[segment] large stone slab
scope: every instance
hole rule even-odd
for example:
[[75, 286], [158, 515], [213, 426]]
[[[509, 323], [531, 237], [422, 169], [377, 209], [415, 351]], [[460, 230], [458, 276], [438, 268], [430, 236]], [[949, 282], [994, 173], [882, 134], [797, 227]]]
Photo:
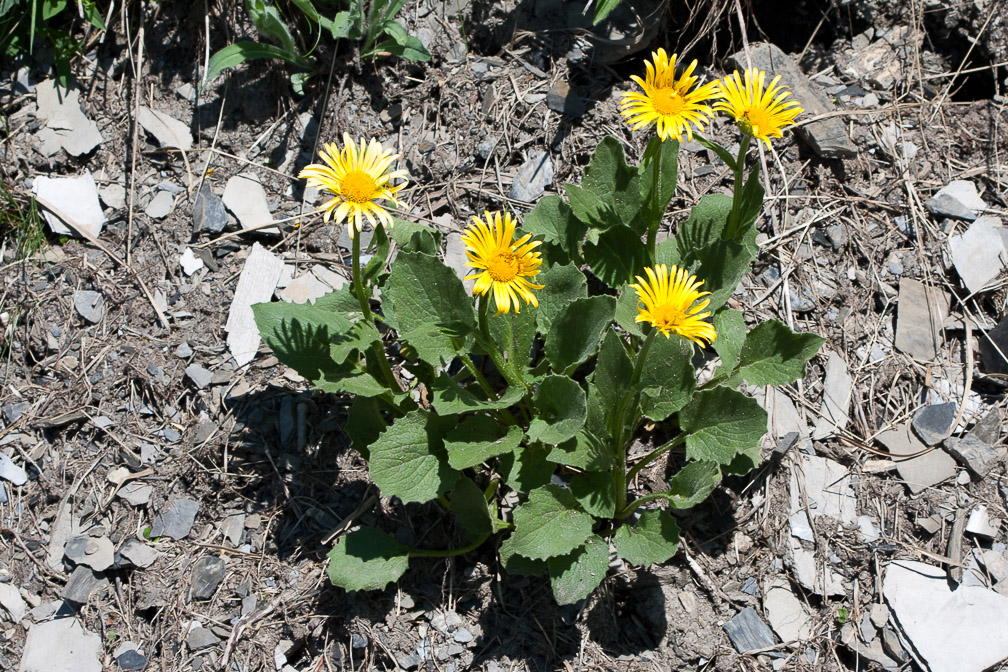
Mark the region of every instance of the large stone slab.
[[853, 380], [848, 371], [846, 362], [835, 352], [830, 352], [828, 357], [825, 374], [822, 406], [812, 434], [813, 440], [819, 440], [831, 436], [845, 428], [849, 419], [849, 411], [853, 388]]
[[63, 223], [63, 217], [68, 218], [73, 226], [86, 232], [97, 238], [100, 234], [106, 220], [100, 204], [98, 191], [94, 180], [90, 171], [76, 177], [55, 177], [39, 176], [34, 179], [33, 190], [38, 198], [59, 211], [59, 216], [44, 209], [43, 215], [53, 232], [59, 235], [80, 236], [79, 232]]
[[18, 672], [102, 672], [102, 665], [100, 658], [102, 650], [101, 637], [97, 634], [86, 632], [76, 618], [62, 618], [34, 625], [28, 631]]
[[994, 282], [1008, 263], [1008, 249], [1001, 234], [1003, 230], [999, 219], [992, 216], [981, 216], [976, 219], [963, 234], [949, 237], [948, 242], [950, 256], [957, 272], [970, 293], [977, 293]]
[[925, 286], [921, 281], [903, 278], [900, 282], [895, 343], [896, 348], [919, 361], [931, 361], [935, 359], [938, 347], [942, 340], [941, 327], [948, 315], [949, 307], [949, 298], [945, 292]]
[[268, 302], [273, 294], [283, 269], [283, 261], [262, 247], [259, 243], [255, 243], [241, 273], [229, 311], [228, 319], [225, 328], [228, 333], [227, 342], [232, 355], [239, 367], [249, 363], [254, 357], [261, 339], [251, 306], [256, 303]]

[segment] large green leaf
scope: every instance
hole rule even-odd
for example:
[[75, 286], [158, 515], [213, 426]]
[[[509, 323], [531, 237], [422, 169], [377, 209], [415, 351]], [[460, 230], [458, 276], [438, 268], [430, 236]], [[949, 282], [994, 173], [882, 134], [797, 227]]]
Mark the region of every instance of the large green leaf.
[[[639, 169], [641, 197], [644, 210], [647, 214], [646, 221], [659, 221], [674, 195], [677, 181], [679, 142], [674, 139], [662, 140], [656, 133], [651, 138], [644, 153]], [[653, 199], [655, 195], [652, 191], [656, 164], [658, 168], [657, 201], [656, 207]]]
[[382, 590], [390, 583], [399, 579], [408, 567], [407, 549], [385, 532], [372, 528], [364, 527], [349, 533], [339, 540], [328, 555], [327, 573], [332, 583], [349, 591], [362, 590]]
[[503, 409], [511, 406], [518, 402], [524, 395], [524, 390], [519, 387], [508, 388], [501, 396], [495, 399], [484, 399], [475, 395], [473, 391], [456, 383], [447, 373], [441, 372], [430, 385], [430, 390], [432, 394], [432, 403], [436, 411], [441, 415], [458, 414], [470, 411]]
[[[755, 229], [755, 222], [762, 211], [764, 191], [759, 179], [759, 165], [753, 167], [743, 187], [739, 207], [739, 219], [735, 229], [727, 229], [722, 233], [722, 237], [746, 244], [752, 251], [754, 257], [756, 251], [754, 247]], [[751, 243], [745, 242], [751, 239]]]
[[246, 7], [253, 22], [260, 34], [273, 40], [285, 51], [292, 54], [297, 52], [292, 34], [277, 9], [272, 3], [265, 0], [246, 0]]
[[613, 542], [620, 557], [633, 564], [646, 566], [667, 561], [677, 552], [679, 538], [679, 529], [674, 519], [664, 510], [648, 510], [643, 512], [634, 526], [627, 524], [620, 527], [613, 536]]
[[371, 478], [384, 494], [398, 496], [404, 503], [429, 501], [452, 487], [459, 474], [449, 466], [443, 442], [442, 428], [427, 411], [417, 410], [395, 420], [371, 446], [369, 469]]
[[536, 315], [539, 332], [544, 335], [548, 333], [554, 319], [572, 302], [587, 297], [587, 280], [584, 274], [573, 264], [552, 266], [537, 277], [537, 283], [545, 286], [537, 294], [539, 305]]
[[608, 570], [609, 547], [606, 541], [596, 535], [592, 535], [581, 547], [566, 555], [549, 559], [548, 564], [552, 588], [557, 602], [562, 605], [573, 604], [587, 597], [603, 580]]
[[805, 369], [807, 361], [816, 354], [825, 341], [817, 335], [810, 333], [795, 333], [784, 324], [776, 320], [768, 320], [759, 324], [749, 332], [741, 349], [738, 368], [728, 383], [728, 387], [733, 387], [743, 380], [753, 385], [780, 385], [792, 382], [805, 376]]
[[613, 137], [607, 136], [597, 147], [584, 171], [580, 187], [568, 184], [564, 185], [574, 214], [582, 221], [595, 228], [604, 229], [620, 222], [634, 229], [638, 237], [644, 233], [643, 223], [639, 216], [641, 205], [639, 176], [636, 168], [627, 165], [622, 145]]
[[606, 334], [599, 352], [595, 370], [591, 379], [591, 389], [595, 391], [595, 398], [599, 403], [608, 428], [613, 432], [617, 429], [622, 418], [616, 416], [621, 412], [624, 399], [630, 391], [633, 374], [633, 364], [620, 337], [614, 329], [609, 329]]
[[204, 81], [209, 81], [221, 74], [225, 69], [238, 66], [246, 61], [257, 59], [279, 59], [298, 66], [307, 67], [307, 62], [295, 53], [270, 44], [251, 42], [236, 42], [223, 48], [212, 55], [208, 62], [207, 69]]
[[689, 404], [683, 408], [679, 415], [681, 429], [686, 435], [686, 460], [711, 461], [721, 465], [729, 465], [740, 454], [749, 456], [758, 461], [759, 452], [758, 443], [766, 431], [767, 414], [755, 400], [735, 390], [724, 387], [717, 387], [695, 393]]
[[614, 480], [611, 472], [590, 471], [572, 475], [570, 483], [570, 489], [585, 511], [594, 516], [602, 518], [611, 518], [615, 515], [616, 503], [616, 489]]
[[694, 250], [698, 250], [722, 239], [722, 233], [732, 209], [732, 197], [722, 194], [709, 194], [702, 197], [698, 203], [693, 207], [688, 218], [680, 224], [675, 239], [679, 259], [688, 259]]
[[382, 396], [390, 390], [368, 373], [360, 370], [351, 363], [344, 363], [333, 369], [322, 370], [320, 377], [314, 382], [316, 389], [333, 394], [351, 394], [368, 397]]
[[458, 470], [476, 466], [493, 457], [514, 451], [522, 440], [522, 431], [518, 426], [502, 427], [493, 419], [484, 415], [472, 415], [446, 434], [445, 441], [449, 465]]
[[710, 318], [717, 334], [713, 347], [722, 360], [721, 366], [718, 371], [718, 375], [729, 375], [737, 366], [741, 349], [746, 337], [746, 328], [742, 312], [728, 308], [722, 308]]
[[565, 372], [590, 358], [598, 351], [599, 343], [604, 331], [614, 318], [616, 301], [612, 296], [595, 296], [573, 301], [555, 318], [546, 336], [545, 353], [555, 372]]
[[704, 461], [686, 463], [668, 482], [669, 490], [661, 493], [673, 509], [685, 509], [690, 508], [704, 501], [721, 481], [721, 471], [717, 463]]
[[509, 536], [503, 540], [499, 549], [500, 561], [508, 573], [517, 576], [538, 576], [547, 572], [548, 568], [546, 560], [540, 559], [533, 559], [522, 556], [514, 551], [513, 537]]
[[515, 552], [530, 559], [544, 559], [569, 553], [584, 543], [591, 534], [592, 518], [580, 509], [578, 502], [570, 491], [555, 485], [547, 485], [531, 491], [527, 502], [516, 507], [513, 514], [515, 528], [512, 535], [512, 547]]
[[420, 357], [434, 366], [441, 366], [454, 357], [457, 343], [475, 330], [475, 316], [472, 300], [455, 272], [435, 257], [422, 253], [401, 251], [392, 267], [385, 290], [383, 305], [386, 309], [386, 319], [415, 350]]
[[691, 363], [692, 350], [688, 343], [675, 334], [668, 338], [658, 333], [647, 354], [642, 369], [639, 387], [642, 391], [641, 404], [644, 415], [653, 421], [661, 421], [682, 408], [689, 401], [696, 389], [696, 380], [694, 368]]
[[552, 447], [546, 459], [553, 463], [571, 466], [589, 471], [606, 472], [612, 467], [615, 458], [613, 449], [601, 436], [585, 427], [573, 438]]
[[490, 315], [487, 320], [491, 335], [501, 351], [508, 353], [508, 360], [516, 363], [522, 369], [527, 368], [536, 331], [537, 310], [531, 306], [527, 306], [525, 310], [518, 312], [514, 311], [497, 315]]
[[493, 525], [491, 516], [484, 494], [476, 484], [468, 478], [463, 476], [457, 480], [450, 496], [450, 509], [471, 538], [478, 538], [493, 531]]
[[552, 375], [546, 377], [538, 384], [533, 399], [536, 416], [531, 422], [527, 432], [530, 439], [550, 445], [559, 444], [575, 436], [585, 423], [587, 412], [585, 393], [576, 382], [565, 376]]
[[618, 299], [614, 318], [616, 323], [625, 331], [629, 334], [638, 338], [642, 338], [644, 334], [640, 323], [635, 320], [638, 315], [639, 297], [636, 291], [628, 285], [623, 287]]
[[351, 440], [351, 446], [367, 459], [370, 454], [370, 445], [377, 440], [381, 433], [386, 428], [386, 423], [379, 411], [377, 402], [373, 398], [357, 396], [351, 404], [347, 412], [347, 418], [344, 430]]
[[543, 238], [546, 244], [556, 246], [568, 260], [576, 260], [580, 258], [579, 247], [588, 226], [576, 217], [570, 207], [558, 195], [549, 195], [542, 198], [524, 220], [523, 229], [527, 232]]
[[347, 315], [326, 310], [316, 305], [275, 302], [255, 304], [252, 309], [261, 336], [279, 360], [292, 368], [308, 380], [315, 382], [321, 379], [323, 370], [329, 372], [331, 378], [336, 374], [342, 362], [335, 362], [331, 357], [330, 346], [335, 335], [344, 334], [351, 329], [351, 321]]
[[527, 492], [543, 486], [549, 483], [555, 468], [555, 464], [547, 460], [548, 449], [537, 445], [519, 445], [512, 453], [501, 455], [499, 460], [501, 473], [506, 483], [513, 489], [519, 492]]
[[356, 351], [363, 352], [369, 348], [372, 343], [380, 342], [381, 336], [371, 320], [358, 320], [346, 331], [334, 334], [330, 346], [330, 357], [337, 362], [344, 362]]
[[616, 289], [633, 280], [636, 275], [641, 274], [648, 263], [648, 255], [647, 248], [638, 234], [625, 225], [618, 224], [602, 232], [598, 237], [597, 242], [586, 242], [584, 246], [584, 257], [594, 274], [611, 288]]
[[705, 310], [714, 311], [720, 308], [731, 296], [741, 280], [749, 271], [753, 257], [743, 245], [732, 241], [720, 240], [694, 251], [692, 255], [685, 259], [685, 264], [690, 267], [698, 278], [704, 282], [701, 291], [711, 292], [704, 298], [710, 302]]
[[441, 244], [442, 234], [440, 230], [421, 223], [408, 220], [395, 219], [395, 224], [391, 231], [391, 237], [398, 245], [402, 251], [412, 253], [419, 252], [434, 256], [438, 254]]

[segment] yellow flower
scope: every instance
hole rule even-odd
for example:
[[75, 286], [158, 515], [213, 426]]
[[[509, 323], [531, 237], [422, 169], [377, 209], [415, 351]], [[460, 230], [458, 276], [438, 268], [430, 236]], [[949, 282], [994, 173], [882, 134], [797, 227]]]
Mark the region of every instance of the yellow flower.
[[704, 281], [699, 281], [686, 270], [661, 264], [653, 268], [646, 268], [647, 280], [640, 276], [635, 276], [638, 282], [630, 285], [639, 296], [637, 322], [648, 322], [667, 337], [674, 333], [702, 346], [713, 342], [717, 335], [713, 325], [704, 320], [711, 312], [701, 312], [709, 303], [709, 299], [699, 300], [710, 293], [697, 291]]
[[658, 136], [664, 141], [671, 137], [680, 140], [684, 132], [692, 140], [691, 124], [701, 131], [709, 122], [708, 115], [712, 114], [711, 108], [702, 102], [717, 96], [718, 82], [711, 82], [690, 91], [699, 78], [691, 75], [697, 64], [695, 59], [677, 81], [675, 75], [676, 53], [669, 58], [664, 49], [660, 48], [651, 54], [653, 62], [645, 61], [647, 72], [645, 81], [635, 74], [630, 77], [642, 88], [643, 93], [629, 92], [623, 94], [620, 103], [621, 113], [634, 130], [656, 123]]
[[[386, 201], [398, 206], [397, 193], [406, 186], [407, 171], [403, 170], [389, 170], [400, 156], [386, 149], [374, 137], [368, 144], [362, 137], [356, 145], [348, 134], [344, 133], [342, 150], [334, 143], [324, 143], [324, 148], [319, 154], [324, 163], [307, 165], [299, 174], [298, 178], [308, 178], [308, 185], [320, 187], [334, 196], [320, 207], [325, 213], [325, 222], [332, 218], [337, 224], [348, 218], [352, 224], [347, 230], [352, 239], [362, 228], [362, 214], [374, 228], [376, 217], [386, 229], [393, 227], [393, 219], [380, 201]], [[393, 185], [392, 180], [403, 180]]]
[[498, 314], [509, 312], [512, 302], [516, 312], [520, 312], [519, 297], [529, 304], [538, 307], [537, 299], [531, 290], [541, 289], [543, 285], [534, 284], [530, 279], [538, 275], [542, 261], [540, 252], [534, 249], [540, 245], [540, 241], [530, 241], [531, 233], [514, 242], [515, 225], [510, 214], [484, 212], [484, 220], [474, 216], [473, 221], [462, 236], [468, 259], [467, 265], [478, 270], [464, 279], [475, 279], [473, 294], [485, 295], [492, 289]]
[[761, 140], [769, 147], [769, 137], [782, 137], [782, 129], [793, 124], [795, 117], [803, 111], [798, 102], [793, 99], [785, 100], [792, 93], [784, 87], [777, 86], [780, 76], [774, 77], [771, 81], [769, 87], [764, 90], [765, 72], [752, 68], [744, 72], [744, 85], [737, 71], [718, 82], [721, 100], [714, 105], [715, 110], [723, 111], [733, 117], [743, 131]]

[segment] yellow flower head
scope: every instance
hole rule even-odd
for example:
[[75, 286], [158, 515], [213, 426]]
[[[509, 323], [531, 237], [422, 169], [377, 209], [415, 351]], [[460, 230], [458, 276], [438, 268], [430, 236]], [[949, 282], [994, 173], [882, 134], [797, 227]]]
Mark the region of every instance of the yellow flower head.
[[[307, 165], [299, 174], [298, 178], [307, 178], [309, 186], [317, 186], [333, 195], [332, 199], [320, 206], [325, 212], [325, 222], [332, 218], [337, 224], [348, 218], [352, 225], [347, 230], [352, 239], [362, 228], [362, 214], [374, 228], [376, 217], [387, 230], [393, 226], [393, 219], [380, 201], [386, 201], [398, 206], [397, 193], [406, 186], [407, 171], [403, 170], [389, 170], [400, 156], [386, 149], [374, 137], [368, 144], [362, 137], [356, 145], [348, 134], [344, 133], [342, 150], [334, 143], [324, 143], [324, 148], [319, 154], [324, 163]], [[395, 180], [403, 180], [396, 184], [391, 184]]]
[[635, 130], [653, 123], [657, 124], [657, 134], [663, 141], [671, 137], [680, 140], [683, 133], [691, 140], [692, 134], [691, 124], [701, 131], [709, 122], [708, 115], [712, 114], [711, 108], [702, 102], [717, 96], [718, 82], [711, 82], [691, 90], [699, 79], [691, 74], [698, 63], [694, 60], [677, 81], [675, 77], [676, 53], [669, 57], [664, 49], [660, 48], [651, 54], [653, 62], [645, 61], [647, 72], [645, 80], [636, 75], [630, 76], [642, 89], [644, 93], [628, 92], [623, 94], [620, 103], [621, 113]]
[[484, 220], [474, 216], [473, 221], [462, 236], [468, 258], [467, 265], [478, 270], [464, 279], [475, 279], [473, 294], [484, 295], [492, 289], [498, 314], [509, 312], [512, 302], [516, 312], [520, 312], [519, 296], [528, 304], [538, 307], [537, 299], [531, 290], [542, 289], [543, 285], [534, 284], [530, 279], [538, 275], [542, 261], [540, 252], [534, 249], [540, 245], [540, 241], [530, 241], [531, 233], [514, 242], [515, 225], [509, 213], [484, 213]]
[[630, 284], [639, 296], [637, 322], [648, 322], [667, 337], [674, 333], [702, 346], [712, 343], [717, 335], [713, 325], [703, 320], [712, 313], [702, 311], [709, 303], [709, 299], [699, 300], [710, 293], [697, 291], [703, 282], [688, 274], [687, 270], [660, 264], [653, 268], [646, 268], [647, 280], [640, 276], [636, 276], [637, 283]]
[[792, 93], [784, 87], [776, 86], [781, 76], [775, 76], [765, 90], [765, 72], [752, 68], [744, 72], [744, 85], [737, 71], [718, 82], [721, 100], [714, 105], [716, 110], [725, 112], [734, 118], [742, 130], [761, 140], [769, 147], [769, 137], [782, 137], [782, 129], [793, 124], [795, 117], [803, 111], [798, 101], [785, 99]]

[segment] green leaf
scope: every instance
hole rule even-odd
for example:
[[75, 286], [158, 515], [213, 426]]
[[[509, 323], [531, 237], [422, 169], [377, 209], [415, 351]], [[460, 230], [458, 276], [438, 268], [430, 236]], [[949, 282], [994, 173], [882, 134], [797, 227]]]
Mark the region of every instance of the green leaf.
[[604, 579], [608, 570], [609, 548], [607, 542], [596, 535], [592, 535], [583, 546], [564, 556], [550, 558], [548, 564], [553, 592], [558, 603], [562, 605], [573, 604], [587, 597]]
[[519, 554], [514, 551], [513, 537], [509, 536], [501, 543], [499, 550], [501, 563], [509, 574], [520, 576], [538, 576], [547, 572], [548, 568], [547, 561], [540, 559], [530, 559]]
[[620, 337], [614, 329], [609, 329], [606, 334], [599, 352], [595, 370], [591, 380], [591, 389], [595, 391], [597, 400], [610, 431], [616, 430], [621, 420], [618, 416], [625, 396], [629, 393], [633, 374], [633, 364]]
[[567, 371], [590, 358], [597, 352], [602, 334], [614, 317], [616, 301], [612, 296], [596, 296], [573, 301], [554, 319], [545, 340], [545, 353], [555, 372]]
[[641, 274], [649, 259], [647, 249], [638, 234], [625, 225], [618, 224], [602, 232], [597, 242], [586, 242], [584, 246], [584, 257], [594, 274], [611, 288], [616, 289], [634, 280], [635, 275]]
[[607, 18], [611, 11], [616, 8], [621, 0], [596, 0], [595, 11], [593, 21], [593, 25], [596, 25]]
[[353, 21], [349, 11], [339, 11], [331, 20], [324, 16], [320, 15], [319, 20], [320, 25], [325, 29], [329, 31], [334, 40], [348, 38], [353, 27]]
[[276, 7], [264, 0], [246, 0], [246, 7], [252, 20], [260, 34], [278, 43], [281, 49], [288, 53], [293, 54], [297, 53], [293, 37]]
[[376, 284], [378, 276], [384, 272], [388, 260], [391, 243], [384, 226], [379, 226], [374, 232], [369, 249], [373, 253], [372, 257], [365, 266], [362, 272], [362, 281], [366, 287], [369, 284]]
[[338, 541], [328, 555], [327, 573], [332, 583], [349, 591], [364, 590], [382, 590], [390, 583], [397, 581], [408, 568], [407, 549], [385, 532], [372, 528], [364, 527], [347, 534]]
[[784, 324], [776, 320], [768, 320], [761, 323], [749, 332], [741, 349], [738, 369], [731, 378], [728, 387], [735, 387], [742, 379], [755, 386], [772, 385], [780, 385], [792, 382], [805, 376], [807, 361], [816, 354], [825, 341], [817, 335], [810, 333], [795, 333]]
[[611, 472], [590, 471], [573, 475], [570, 482], [570, 489], [585, 511], [594, 516], [602, 518], [611, 518], [615, 515], [616, 505], [616, 486]]
[[553, 375], [544, 378], [538, 385], [532, 401], [537, 415], [530, 423], [527, 434], [531, 440], [553, 445], [561, 443], [575, 436], [585, 423], [587, 412], [585, 394], [583, 390], [576, 382], [565, 376]]
[[[512, 312], [495, 315], [491, 314], [488, 318], [488, 324], [491, 335], [501, 351], [508, 353], [508, 360], [514, 362], [524, 370], [528, 365], [536, 330], [537, 310], [530, 306], [526, 306], [526, 310], [519, 312]], [[512, 354], [516, 347], [512, 341], [516, 341], [517, 351]]]
[[330, 347], [330, 357], [337, 362], [345, 362], [353, 352], [358, 351], [363, 352], [375, 342], [380, 342], [381, 336], [372, 321], [359, 320], [354, 323], [344, 332], [333, 335]]
[[260, 59], [278, 59], [298, 66], [307, 67], [306, 63], [300, 56], [273, 45], [253, 42], [236, 42], [223, 48], [212, 55], [208, 62], [204, 81], [209, 81], [220, 75], [223, 70], [237, 66], [249, 60]]
[[309, 20], [319, 24], [320, 21], [320, 16], [318, 13], [311, 0], [291, 0]]
[[704, 461], [688, 462], [668, 483], [670, 489], [661, 493], [673, 509], [688, 509], [704, 501], [721, 481], [721, 471], [717, 463]]
[[395, 420], [372, 445], [369, 469], [371, 478], [386, 496], [397, 495], [404, 503], [429, 501], [452, 487], [459, 474], [449, 467], [440, 429], [426, 411], [417, 410]]
[[440, 373], [430, 386], [433, 406], [440, 415], [461, 414], [469, 411], [502, 409], [507, 408], [518, 402], [524, 395], [524, 391], [517, 387], [507, 389], [499, 398], [491, 400], [485, 400], [477, 396], [468, 388], [463, 387], [458, 384], [446, 373]]
[[642, 391], [641, 404], [644, 415], [653, 421], [661, 421], [682, 408], [689, 401], [696, 389], [695, 371], [691, 363], [691, 348], [686, 341], [675, 335], [668, 338], [658, 334], [648, 352], [642, 369], [640, 387]]
[[620, 557], [635, 565], [648, 566], [652, 564], [664, 562], [671, 558], [677, 551], [679, 539], [679, 528], [670, 514], [662, 510], [647, 510], [641, 514], [636, 524], [632, 526], [626, 524], [620, 527], [613, 536], [613, 542]]
[[536, 316], [539, 332], [543, 334], [548, 334], [553, 321], [568, 305], [577, 300], [587, 298], [587, 280], [584, 274], [573, 264], [566, 265], [554, 265], [537, 275], [537, 284], [545, 285], [537, 294], [539, 305]]
[[589, 471], [606, 472], [611, 468], [614, 462], [614, 451], [603, 439], [585, 427], [573, 438], [552, 447], [546, 459], [553, 463], [571, 466]]
[[543, 486], [549, 483], [555, 467], [554, 463], [547, 461], [547, 449], [537, 446], [525, 446], [519, 445], [512, 454], [503, 454], [499, 459], [501, 473], [506, 483], [513, 489], [519, 492], [527, 492]]
[[352, 327], [348, 315], [330, 311], [318, 305], [277, 302], [254, 304], [252, 309], [260, 334], [277, 358], [314, 384], [321, 380], [324, 372], [330, 381], [347, 373], [331, 356], [330, 348], [335, 335], [348, 333]]
[[684, 265], [695, 267], [694, 274], [705, 283], [700, 289], [711, 293], [705, 298], [710, 301], [705, 310], [714, 311], [720, 308], [731, 296], [741, 280], [749, 271], [753, 256], [742, 244], [727, 240], [720, 240], [693, 251], [691, 255], [684, 257]]
[[680, 224], [675, 239], [679, 259], [688, 259], [694, 250], [698, 250], [720, 240], [732, 207], [732, 197], [722, 194], [709, 194], [702, 197], [698, 203], [693, 207], [688, 218]]
[[591, 534], [592, 518], [581, 510], [577, 501], [570, 491], [555, 485], [547, 485], [530, 491], [528, 501], [515, 508], [513, 515], [515, 528], [511, 538], [514, 552], [532, 559], [544, 559], [569, 553], [584, 543]]
[[756, 462], [759, 454], [758, 441], [766, 433], [767, 414], [754, 399], [727, 387], [717, 387], [698, 392], [687, 406], [683, 408], [679, 415], [681, 429], [686, 435], [686, 460], [711, 461], [728, 466], [740, 453], [752, 456]]
[[547, 244], [555, 245], [570, 259], [577, 260], [580, 256], [579, 247], [588, 226], [576, 217], [570, 207], [558, 195], [549, 195], [542, 198], [524, 220], [523, 229], [535, 236], [541, 236]]
[[[759, 179], [759, 167], [757, 163], [750, 173], [742, 189], [739, 211], [739, 221], [736, 230], [725, 230], [722, 235], [724, 239], [730, 239], [742, 243], [748, 236], [755, 238], [755, 222], [762, 211], [764, 191]], [[752, 253], [755, 257], [755, 248]]]
[[423, 44], [416, 36], [407, 36], [403, 43], [396, 39], [385, 40], [375, 45], [372, 55], [379, 55], [384, 52], [390, 55], [400, 57], [415, 62], [425, 62], [430, 60], [431, 55], [423, 45]]
[[513, 426], [506, 428], [502, 427], [493, 419], [484, 415], [474, 415], [465, 419], [460, 425], [449, 431], [445, 438], [445, 447], [447, 451], [449, 464], [454, 468], [460, 470], [476, 466], [493, 457], [514, 451], [521, 442], [523, 434], [519, 427]]
[[444, 365], [455, 356], [457, 343], [464, 335], [474, 331], [476, 324], [472, 300], [455, 272], [434, 257], [426, 254], [400, 251], [388, 279], [383, 300], [387, 320], [416, 351], [423, 360], [434, 366]]
[[726, 308], [722, 308], [713, 315], [711, 320], [717, 334], [713, 347], [722, 360], [722, 364], [718, 371], [718, 375], [730, 375], [737, 365], [742, 346], [746, 336], [746, 327], [742, 311]]
[[491, 516], [484, 494], [476, 484], [468, 478], [463, 476], [458, 479], [450, 496], [450, 509], [471, 538], [476, 539], [483, 535], [492, 533], [493, 527]]
[[[677, 181], [679, 142], [673, 139], [663, 141], [656, 133], [651, 138], [646, 148], [638, 171], [640, 178], [640, 198], [647, 213], [646, 221], [659, 221], [674, 195]], [[652, 185], [654, 181], [655, 161], [659, 162], [658, 197], [657, 211], [653, 211], [652, 198]]]
[[372, 398], [357, 396], [351, 404], [347, 412], [347, 418], [344, 429], [351, 440], [351, 446], [366, 459], [370, 456], [369, 446], [377, 440], [381, 433], [386, 428], [386, 423], [379, 411], [377, 402]]
[[639, 216], [641, 206], [639, 176], [636, 168], [627, 165], [622, 145], [613, 136], [606, 136], [597, 147], [584, 171], [580, 187], [568, 184], [564, 185], [573, 211], [577, 218], [595, 228], [604, 229], [621, 222], [635, 230], [638, 237], [644, 234], [644, 225]]
[[677, 245], [677, 239], [674, 237], [669, 237], [656, 245], [655, 256], [655, 264], [663, 264], [670, 266], [682, 267], [684, 265]]
[[326, 294], [315, 300], [314, 307], [318, 310], [328, 312], [335, 312], [346, 313], [353, 317], [361, 315], [360, 305], [349, 284], [342, 288]]
[[636, 291], [628, 285], [623, 287], [618, 299], [614, 318], [616, 323], [625, 331], [629, 334], [641, 339], [644, 335], [641, 324], [635, 321], [639, 313], [638, 307], [639, 303], [639, 297]]
[[421, 252], [435, 257], [440, 250], [442, 234], [439, 230], [421, 223], [407, 220], [395, 219], [391, 234], [391, 238], [398, 244], [402, 251], [409, 252]]

